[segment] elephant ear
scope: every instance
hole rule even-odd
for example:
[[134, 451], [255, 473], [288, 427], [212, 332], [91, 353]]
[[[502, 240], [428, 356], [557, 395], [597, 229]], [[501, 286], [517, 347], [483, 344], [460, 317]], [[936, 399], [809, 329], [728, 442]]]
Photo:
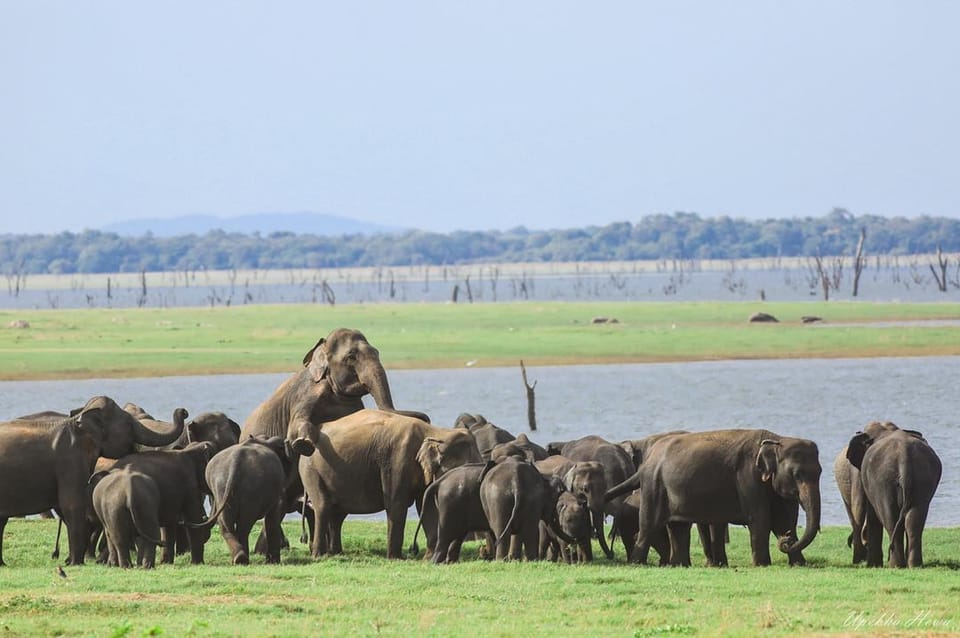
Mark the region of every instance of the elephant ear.
[[903, 433], [904, 432], [915, 438], [919, 439], [924, 440], [923, 434], [921, 432], [914, 430], [903, 430]]
[[566, 472], [562, 478], [563, 485], [567, 491], [573, 492], [574, 485], [573, 485], [576, 472], [576, 465], [574, 465]]
[[441, 446], [442, 440], [431, 437], [426, 437], [417, 454], [416, 458], [422, 469], [426, 486], [430, 484], [438, 477], [440, 471], [442, 458]]
[[314, 382], [319, 382], [327, 376], [329, 366], [325, 348], [323, 346], [326, 340], [322, 337], [308, 353], [303, 357], [303, 364], [307, 369]]
[[874, 440], [868, 433], [862, 432], [858, 432], [849, 442], [847, 448], [846, 457], [851, 464], [859, 470], [862, 464], [863, 459], [868, 448], [873, 444]]
[[767, 439], [761, 441], [756, 461], [756, 466], [761, 474], [761, 481], [768, 482], [772, 480], [776, 474], [778, 467], [778, 449], [781, 445], [779, 441]]

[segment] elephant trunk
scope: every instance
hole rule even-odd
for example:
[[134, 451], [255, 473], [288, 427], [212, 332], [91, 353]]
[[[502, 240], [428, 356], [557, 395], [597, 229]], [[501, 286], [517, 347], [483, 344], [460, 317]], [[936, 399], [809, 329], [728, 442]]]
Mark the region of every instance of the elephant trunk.
[[368, 390], [379, 409], [389, 411], [394, 411], [394, 406], [389, 384], [387, 380], [386, 372], [379, 363], [369, 365], [358, 372], [360, 381]]
[[819, 532], [821, 519], [821, 504], [819, 488], [816, 484], [805, 483], [800, 486], [799, 500], [806, 517], [804, 534], [799, 540], [792, 542], [788, 537], [781, 538], [778, 544], [780, 551], [787, 553], [798, 552], [807, 548]]
[[605, 515], [602, 509], [591, 510], [591, 515], [593, 519], [593, 527], [601, 548], [604, 553], [609, 560], [614, 560], [614, 555], [612, 550], [608, 545], [605, 538], [604, 521]]
[[131, 426], [133, 438], [135, 442], [141, 445], [152, 447], [160, 447], [168, 445], [178, 440], [183, 432], [188, 414], [184, 408], [177, 408], [173, 414], [173, 423], [171, 427], [167, 429], [163, 429], [159, 427], [155, 430], [147, 427], [138, 421], [134, 419]]

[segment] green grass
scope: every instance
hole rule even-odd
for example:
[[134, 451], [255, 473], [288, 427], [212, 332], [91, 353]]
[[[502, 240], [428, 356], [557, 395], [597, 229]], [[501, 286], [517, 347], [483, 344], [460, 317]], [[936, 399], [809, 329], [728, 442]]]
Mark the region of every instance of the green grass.
[[[313, 562], [305, 547], [296, 542], [280, 566], [266, 566], [258, 556], [250, 567], [232, 567], [222, 540], [215, 533], [206, 547], [207, 565], [194, 567], [181, 555], [174, 566], [162, 566], [153, 571], [110, 569], [96, 564], [67, 569], [68, 579], [59, 578], [49, 554], [55, 533], [54, 521], [12, 520], [7, 527], [4, 552], [8, 567], [0, 568], [0, 636], [54, 636], [237, 635], [276, 636], [308, 635], [555, 636], [764, 635], [960, 631], [960, 583], [957, 556], [960, 528], [932, 528], [925, 535], [925, 570], [870, 569], [851, 566], [844, 527], [826, 528], [807, 551], [808, 567], [791, 569], [780, 554], [770, 568], [750, 567], [746, 531], [731, 528], [729, 569], [640, 567], [623, 563], [622, 545], [616, 545], [617, 559], [579, 567], [541, 563], [489, 563], [475, 559], [476, 544], [465, 545], [463, 563], [437, 567], [418, 560], [385, 560], [385, 522], [348, 521], [344, 533], [345, 555]], [[291, 539], [299, 535], [298, 524], [286, 527]], [[408, 544], [414, 525], [408, 524]]]
[[[62, 378], [291, 371], [316, 340], [338, 327], [359, 328], [380, 351], [387, 368], [459, 367], [474, 359], [480, 366], [515, 365], [521, 359], [531, 365], [748, 358], [847, 357], [960, 354], [960, 326], [881, 325], [882, 323], [936, 319], [960, 319], [960, 304], [786, 303], [683, 303], [669, 302], [613, 303], [528, 302], [487, 304], [360, 304], [331, 307], [320, 305], [270, 305], [203, 308], [38, 310], [0, 312], [0, 327], [18, 319], [29, 321], [29, 329], [0, 329], [0, 379]], [[761, 309], [781, 319], [779, 324], [748, 324], [746, 318]], [[824, 317], [823, 325], [804, 325], [799, 320], [804, 314]], [[617, 323], [591, 324], [597, 315], [617, 319]]]

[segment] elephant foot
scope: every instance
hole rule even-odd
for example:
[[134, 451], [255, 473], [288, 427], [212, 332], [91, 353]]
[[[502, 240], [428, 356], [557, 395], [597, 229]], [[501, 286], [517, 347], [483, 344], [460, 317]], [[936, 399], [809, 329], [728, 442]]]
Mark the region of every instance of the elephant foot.
[[[249, 558], [246, 552], [240, 551], [234, 556], [232, 561], [234, 565], [249, 565]], [[270, 562], [269, 560], [266, 562]]]
[[298, 437], [291, 444], [292, 449], [298, 454], [302, 456], [311, 456], [315, 450], [315, 446], [313, 442], [307, 438], [303, 437]]

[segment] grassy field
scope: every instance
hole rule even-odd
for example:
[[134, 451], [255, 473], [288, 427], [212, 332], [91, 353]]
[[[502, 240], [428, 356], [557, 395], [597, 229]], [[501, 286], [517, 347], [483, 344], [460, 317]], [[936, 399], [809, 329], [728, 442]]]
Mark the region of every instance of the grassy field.
[[[475, 559], [475, 545], [466, 545], [462, 564], [436, 567], [418, 560], [385, 560], [385, 522], [347, 521], [344, 555], [315, 562], [298, 542], [283, 557], [283, 566], [264, 566], [258, 556], [250, 567], [230, 567], [226, 547], [216, 532], [207, 546], [207, 565], [195, 567], [182, 555], [174, 566], [163, 566], [153, 571], [110, 569], [96, 565], [66, 568], [67, 578], [59, 578], [49, 554], [57, 527], [53, 521], [13, 520], [8, 524], [4, 552], [8, 567], [0, 568], [0, 634], [7, 636], [145, 636], [149, 635], [362, 636], [542, 636], [766, 635], [913, 633], [932, 635], [960, 632], [959, 528], [928, 530], [924, 540], [927, 568], [920, 570], [869, 569], [851, 566], [845, 542], [848, 529], [826, 528], [806, 552], [810, 565], [791, 569], [780, 554], [771, 568], [750, 567], [745, 529], [731, 528], [730, 569], [640, 567], [626, 564], [618, 540], [617, 559], [579, 567], [544, 563], [489, 563]], [[299, 536], [298, 525], [287, 524], [290, 538]], [[414, 525], [408, 524], [408, 543]]]
[[[44, 310], [0, 311], [0, 379], [65, 378], [291, 371], [299, 366], [303, 353], [335, 327], [359, 328], [380, 351], [387, 368], [461, 367], [470, 360], [481, 366], [514, 365], [521, 359], [531, 365], [743, 358], [843, 357], [960, 355], [960, 325], [921, 322], [960, 319], [960, 304], [782, 303], [609, 303], [530, 302], [486, 304], [265, 305], [206, 308]], [[750, 324], [746, 318], [760, 309], [781, 319], [778, 324]], [[823, 317], [824, 323], [807, 325], [799, 321], [804, 314]], [[600, 316], [618, 320], [614, 323], [594, 324], [592, 319]], [[18, 320], [28, 322], [29, 328], [7, 327]]]

